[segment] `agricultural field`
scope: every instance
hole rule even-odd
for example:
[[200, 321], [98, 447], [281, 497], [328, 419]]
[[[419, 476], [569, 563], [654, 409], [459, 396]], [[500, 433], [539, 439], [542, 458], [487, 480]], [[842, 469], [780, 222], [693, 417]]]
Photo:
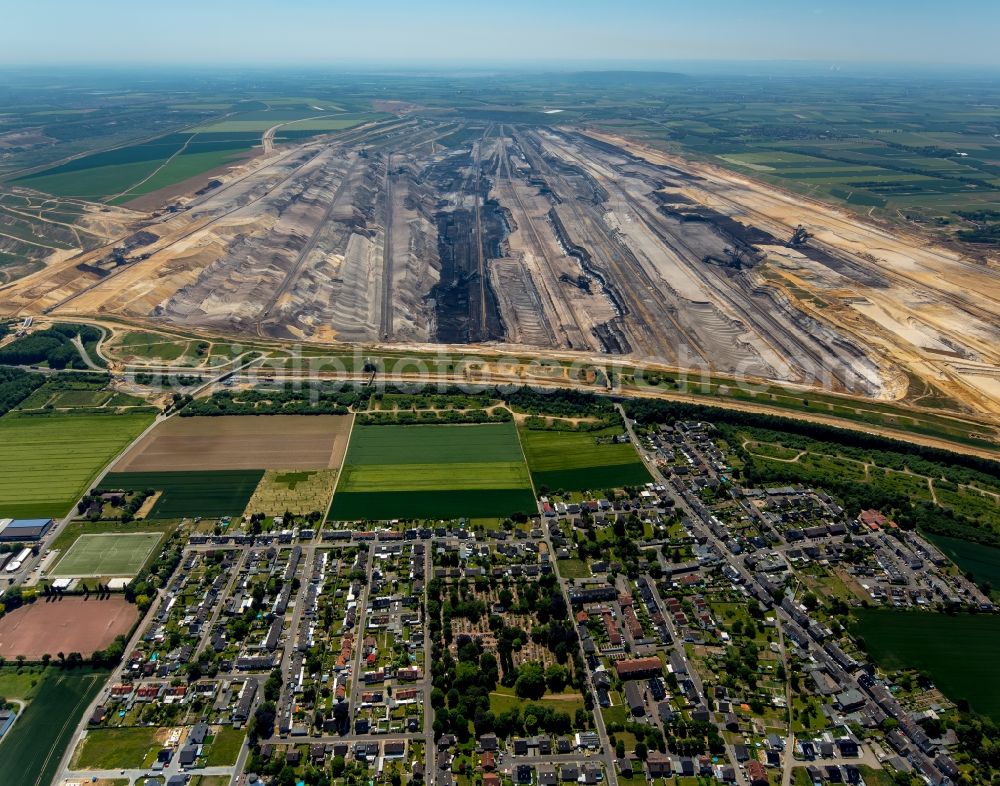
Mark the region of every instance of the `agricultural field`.
[[49, 573], [54, 577], [133, 577], [139, 572], [162, 537], [161, 533], [134, 532], [125, 534], [82, 534]]
[[181, 184], [181, 191], [193, 191], [200, 185], [196, 179], [201, 177], [203, 181], [211, 173], [222, 174], [222, 170], [240, 163], [252, 155], [252, 149], [260, 143], [259, 136], [238, 134], [212, 135], [200, 134], [191, 138], [183, 149], [160, 165], [150, 174], [113, 197], [107, 203], [140, 209], [141, 204], [133, 204], [134, 200], [147, 194], [156, 196], [161, 196], [164, 202], [169, 198], [170, 192], [164, 191], [162, 196], [155, 193]]
[[346, 130], [381, 116], [373, 113], [346, 113], [338, 107], [320, 109], [302, 104], [271, 110], [266, 109], [237, 113], [217, 121], [78, 157], [63, 163], [13, 178], [11, 183], [57, 196], [102, 201], [112, 204], [125, 204], [141, 196], [162, 190], [239, 162], [261, 147], [263, 131], [279, 125], [274, 141], [297, 141], [317, 134]]
[[236, 416], [172, 418], [159, 425], [116, 464], [115, 472], [155, 472], [181, 470], [209, 470], [272, 469], [290, 471], [338, 468], [346, 451], [351, 425], [351, 417], [331, 415], [276, 415], [265, 417]]
[[301, 470], [295, 471], [267, 470], [246, 507], [246, 514], [261, 513], [271, 516], [280, 515], [287, 511], [302, 515], [317, 511], [323, 513], [327, 510], [336, 485], [337, 470]]
[[241, 470], [120, 472], [108, 473], [102, 484], [102, 488], [135, 491], [150, 489], [162, 492], [147, 516], [149, 520], [173, 519], [198, 516], [207, 517], [241, 516], [265, 471], [261, 469], [239, 469]]
[[57, 517], [65, 514], [88, 488], [95, 475], [143, 431], [153, 420], [150, 414], [87, 415], [78, 414], [19, 415], [12, 413], [0, 418], [0, 443], [4, 448], [0, 453], [0, 517]]
[[869, 656], [885, 669], [913, 668], [927, 671], [944, 694], [952, 700], [967, 699], [974, 710], [1000, 721], [1000, 682], [995, 677], [995, 656], [1000, 646], [1000, 619], [989, 615], [953, 615], [886, 609], [856, 609], [851, 613], [857, 618], [851, 628], [852, 635], [863, 637]]
[[107, 200], [119, 203], [179, 182], [224, 165], [247, 153], [254, 144], [260, 145], [260, 134], [178, 132], [138, 143], [84, 156], [51, 168], [17, 178], [12, 182], [58, 196], [97, 200]]
[[965, 573], [971, 573], [974, 581], [981, 583], [985, 581], [990, 583], [995, 591], [1000, 589], [1000, 549], [960, 539], [939, 535], [929, 534], [928, 538]]
[[562, 489], [568, 491], [599, 490], [650, 482], [650, 477], [631, 443], [614, 443], [610, 441], [624, 433], [621, 429], [613, 428], [595, 432], [564, 432], [521, 428], [520, 435], [535, 487], [540, 491], [544, 488], [551, 490]]
[[[1000, 154], [990, 131], [997, 110], [985, 104], [972, 108], [942, 84], [922, 83], [917, 89], [885, 83], [860, 86], [809, 83], [808, 88], [791, 80], [776, 80], [767, 94], [710, 112], [703, 95], [677, 91], [676, 86], [664, 85], [664, 95], [670, 96], [672, 118], [666, 122], [636, 120], [627, 131], [655, 146], [681, 148], [719, 164], [790, 190], [841, 203], [864, 213], [871, 209], [887, 215], [896, 211], [923, 220], [936, 220], [956, 211], [998, 207], [998, 195], [994, 171]], [[736, 83], [732, 77], [707, 78], [703, 86], [708, 92], [719, 91], [720, 97]], [[902, 91], [919, 89], [920, 100], [910, 103]], [[618, 121], [608, 121], [608, 127], [618, 127]]]
[[40, 660], [43, 655], [48, 654], [54, 657], [60, 652], [79, 652], [86, 657], [109, 646], [118, 635], [128, 634], [138, 617], [137, 607], [119, 594], [113, 594], [101, 601], [94, 594], [87, 598], [80, 596], [66, 596], [51, 600], [40, 599], [12, 611], [0, 618], [0, 656], [12, 660], [21, 654], [29, 660]]
[[218, 134], [257, 132], [256, 136], [259, 141], [260, 134], [270, 128], [280, 124], [276, 134], [276, 140], [301, 138], [323, 132], [345, 130], [380, 117], [373, 114], [360, 114], [348, 115], [312, 110], [300, 111], [250, 113], [221, 121], [205, 127], [201, 131]]
[[513, 424], [485, 424], [478, 425], [359, 426], [354, 431], [330, 515], [333, 520], [416, 518], [498, 517], [534, 509], [534, 497]]
[[107, 672], [81, 670], [63, 671], [52, 668], [45, 671], [36, 693], [22, 716], [0, 743], [0, 758], [3, 762], [4, 778], [21, 786], [47, 786], [55, 775], [60, 760], [74, 733], [78, 720], [107, 678]]

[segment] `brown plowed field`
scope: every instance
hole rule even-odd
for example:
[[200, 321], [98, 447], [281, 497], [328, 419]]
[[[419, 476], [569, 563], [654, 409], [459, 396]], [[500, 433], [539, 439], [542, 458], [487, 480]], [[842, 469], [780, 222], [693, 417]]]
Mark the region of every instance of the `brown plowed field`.
[[275, 415], [172, 418], [157, 427], [115, 465], [115, 472], [258, 469], [306, 470], [340, 467], [347, 447], [352, 418], [348, 416]]
[[15, 610], [0, 618], [0, 655], [10, 661], [23, 654], [28, 660], [39, 660], [46, 653], [55, 658], [58, 652], [79, 652], [85, 657], [89, 657], [96, 651], [106, 648], [117, 636], [128, 634], [137, 618], [137, 608], [118, 594], [106, 600], [69, 596], [49, 602], [41, 598], [34, 603]]

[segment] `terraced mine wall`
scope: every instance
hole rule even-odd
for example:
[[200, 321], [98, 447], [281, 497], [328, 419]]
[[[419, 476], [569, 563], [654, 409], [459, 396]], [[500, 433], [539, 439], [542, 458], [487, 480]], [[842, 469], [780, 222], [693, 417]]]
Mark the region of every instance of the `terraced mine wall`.
[[617, 318], [594, 327], [593, 332], [600, 342], [603, 351], [612, 354], [629, 354], [631, 348], [622, 327], [622, 318], [627, 312], [627, 308], [618, 293], [609, 283], [603, 272], [594, 266], [589, 252], [584, 248], [570, 241], [559, 215], [554, 208], [549, 211], [548, 216], [555, 230], [557, 239], [567, 254], [577, 260], [585, 274], [598, 281], [605, 295], [609, 298], [618, 314]]

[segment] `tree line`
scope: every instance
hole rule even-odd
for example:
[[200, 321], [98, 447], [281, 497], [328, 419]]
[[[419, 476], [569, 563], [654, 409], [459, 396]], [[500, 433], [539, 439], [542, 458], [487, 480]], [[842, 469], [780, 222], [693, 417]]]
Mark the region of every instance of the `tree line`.
[[0, 417], [13, 409], [44, 384], [45, 379], [41, 374], [30, 373], [20, 369], [4, 367], [0, 366]]
[[96, 343], [102, 336], [101, 330], [87, 325], [55, 325], [50, 328], [32, 333], [17, 340], [0, 351], [0, 362], [18, 365], [30, 365], [46, 362], [50, 368], [57, 369], [71, 368], [76, 369], [84, 369], [88, 367], [72, 342], [77, 335], [85, 345]]

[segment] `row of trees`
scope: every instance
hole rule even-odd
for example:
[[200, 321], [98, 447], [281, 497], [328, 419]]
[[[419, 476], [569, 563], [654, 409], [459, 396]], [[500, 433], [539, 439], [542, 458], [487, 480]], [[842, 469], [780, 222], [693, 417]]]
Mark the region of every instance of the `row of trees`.
[[502, 408], [498, 408], [491, 413], [483, 409], [476, 409], [464, 411], [449, 410], [441, 411], [385, 411], [361, 413], [357, 416], [359, 425], [401, 425], [427, 423], [472, 424], [512, 422], [513, 416], [511, 412]]
[[174, 532], [161, 551], [150, 565], [142, 570], [131, 583], [127, 585], [124, 592], [126, 599], [136, 604], [143, 613], [147, 610], [156, 594], [157, 589], [164, 586], [179, 564], [182, 556], [183, 548], [183, 540], [180, 532]]
[[275, 402], [268, 402], [255, 404], [242, 401], [235, 401], [229, 397], [214, 397], [204, 400], [193, 400], [180, 410], [180, 417], [203, 416], [295, 414], [302, 415], [346, 415], [351, 411], [346, 407], [333, 402], [321, 401], [313, 403], [306, 401], [295, 401], [286, 404]]

